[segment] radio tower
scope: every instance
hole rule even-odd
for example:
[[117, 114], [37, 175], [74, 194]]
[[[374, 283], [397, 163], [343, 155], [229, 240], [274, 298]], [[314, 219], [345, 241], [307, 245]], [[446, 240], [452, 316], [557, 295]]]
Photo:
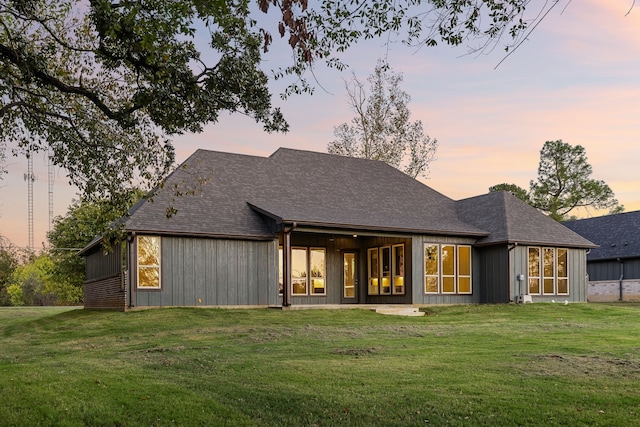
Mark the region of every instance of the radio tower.
[[28, 187], [28, 248], [33, 251], [34, 245], [34, 234], [33, 211], [33, 183], [35, 180], [35, 176], [33, 172], [33, 161], [30, 153], [27, 153], [28, 168], [28, 172], [24, 176], [24, 180], [27, 181]]
[[48, 155], [48, 196], [49, 218], [49, 224], [48, 231], [51, 232], [53, 221], [54, 210], [53, 209], [53, 194], [54, 176], [53, 153], [50, 151]]

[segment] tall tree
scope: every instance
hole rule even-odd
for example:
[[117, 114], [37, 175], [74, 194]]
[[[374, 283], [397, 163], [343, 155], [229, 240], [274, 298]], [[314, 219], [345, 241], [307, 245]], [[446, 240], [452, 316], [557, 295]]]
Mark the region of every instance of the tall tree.
[[569, 219], [570, 213], [579, 208], [608, 209], [610, 213], [618, 213], [624, 211], [624, 206], [620, 206], [612, 190], [604, 181], [591, 179], [592, 167], [588, 162], [585, 149], [580, 145], [573, 146], [560, 140], [545, 142], [541, 150], [537, 181], [531, 180], [529, 192], [514, 184], [501, 184], [490, 187], [489, 191], [498, 191], [503, 190], [510, 191], [518, 197], [546, 214], [555, 220], [560, 221]]
[[[71, 182], [79, 187], [85, 197], [111, 197], [114, 205], [126, 211], [126, 189], [146, 183], [149, 189], [171, 169], [175, 155], [170, 137], [185, 132], [197, 132], [226, 112], [245, 114], [252, 117], [269, 131], [286, 131], [288, 126], [279, 110], [273, 107], [268, 79], [294, 76], [284, 95], [312, 90], [304, 75], [319, 59], [341, 70], [339, 54], [359, 40], [393, 33], [406, 33], [405, 42], [416, 45], [475, 43], [477, 49], [489, 49], [505, 37], [507, 46], [516, 46], [558, 2], [546, 2], [541, 6], [530, 6], [530, 0], [488, 0], [470, 1], [401, 0], [393, 2], [357, 0], [346, 2], [324, 0], [309, 7], [308, 0], [178, 0], [0, 0], [0, 141], [18, 141], [20, 152], [51, 151], [53, 163], [66, 169]], [[293, 50], [291, 63], [277, 64], [274, 70], [263, 70], [263, 57], [275, 41], [274, 33]], [[266, 15], [274, 11], [277, 19]]]
[[588, 162], [585, 149], [580, 145], [573, 146], [560, 140], [545, 142], [540, 154], [540, 159], [537, 182], [532, 180], [530, 184], [530, 195], [534, 206], [546, 213], [552, 218], [559, 221], [563, 220], [572, 211], [577, 208], [609, 209], [612, 213], [621, 212], [625, 207], [620, 206], [612, 190], [604, 181], [591, 179], [592, 167]]
[[502, 183], [490, 187], [489, 190], [491, 192], [503, 191], [507, 191], [526, 203], [531, 204], [531, 200], [528, 191], [521, 187], [515, 184]]
[[336, 139], [328, 144], [329, 153], [384, 161], [413, 177], [428, 175], [430, 161], [434, 160], [437, 147], [437, 140], [424, 135], [423, 126], [420, 120], [410, 122], [410, 112], [407, 106], [411, 97], [399, 87], [403, 79], [401, 74], [393, 72], [387, 63], [378, 61], [373, 74], [368, 77], [370, 91], [367, 95], [364, 84], [354, 75], [351, 81], [345, 83], [349, 105], [355, 115], [350, 124], [344, 123], [334, 127], [334, 135]]

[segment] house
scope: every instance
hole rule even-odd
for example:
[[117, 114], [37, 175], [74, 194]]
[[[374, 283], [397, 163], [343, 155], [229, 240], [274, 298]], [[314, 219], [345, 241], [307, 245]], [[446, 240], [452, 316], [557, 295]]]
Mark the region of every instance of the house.
[[589, 251], [587, 255], [588, 289], [587, 296], [590, 301], [640, 300], [640, 210], [617, 214], [565, 222], [565, 226], [600, 246]]
[[596, 246], [506, 192], [492, 193], [456, 202], [383, 162], [282, 148], [268, 157], [262, 157], [198, 150], [174, 171], [149, 201], [142, 201], [133, 207], [125, 223], [126, 241], [104, 254], [98, 238], [80, 252], [87, 259], [84, 307], [120, 309], [163, 306], [273, 306], [355, 304], [399, 304], [412, 305], [470, 303], [500, 303], [518, 300], [547, 301], [559, 299], [575, 302], [586, 302], [586, 251]]

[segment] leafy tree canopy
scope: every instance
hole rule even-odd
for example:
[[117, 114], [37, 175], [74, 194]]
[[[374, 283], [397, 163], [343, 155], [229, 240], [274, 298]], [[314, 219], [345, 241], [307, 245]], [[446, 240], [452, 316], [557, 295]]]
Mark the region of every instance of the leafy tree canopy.
[[51, 271], [53, 264], [49, 256], [45, 254], [40, 255], [32, 258], [27, 263], [20, 265], [14, 270], [11, 281], [11, 285], [7, 289], [11, 299], [11, 304], [15, 306], [39, 306], [56, 304], [56, 295], [50, 290], [54, 284], [51, 275]]
[[569, 219], [572, 211], [579, 208], [608, 209], [610, 213], [618, 213], [624, 211], [624, 206], [619, 205], [618, 201], [610, 187], [603, 181], [591, 178], [592, 166], [588, 163], [585, 149], [580, 145], [573, 146], [560, 140], [546, 142], [541, 150], [537, 181], [531, 180], [529, 193], [514, 184], [501, 184], [490, 187], [490, 191], [506, 190], [545, 213], [556, 221], [563, 221]]
[[[53, 229], [46, 235], [50, 244], [49, 253], [53, 263], [51, 271], [52, 277], [59, 282], [64, 282], [81, 289], [85, 275], [85, 258], [76, 256], [77, 252], [88, 244], [95, 238], [99, 236], [117, 220], [122, 216], [119, 208], [114, 206], [107, 198], [98, 201], [78, 200], [72, 204], [64, 216], [59, 216], [54, 219]], [[141, 190], [136, 189], [128, 192], [128, 207], [132, 206], [145, 195]]]
[[[250, 115], [268, 131], [285, 131], [289, 128], [280, 111], [274, 107], [268, 85], [270, 78], [293, 77], [284, 95], [312, 90], [304, 74], [319, 61], [340, 69], [344, 66], [337, 55], [359, 40], [394, 33], [411, 45], [459, 44], [467, 42], [480, 50], [491, 49], [505, 36], [507, 46], [516, 46], [558, 2], [547, 2], [534, 8], [529, 0], [401, 0], [394, 2], [355, 0], [344, 2], [325, 0], [310, 6], [307, 0], [5, 0], [0, 0], [0, 143], [17, 142], [19, 152], [49, 151], [55, 164], [67, 169], [70, 181], [78, 187], [86, 199], [108, 197], [125, 213], [127, 202], [126, 189], [142, 185], [151, 188], [171, 169], [175, 155], [170, 136], [186, 132], [197, 132], [226, 112]], [[267, 51], [280, 38], [292, 51], [292, 61], [266, 71], [262, 60]]]
[[620, 206], [611, 189], [604, 181], [591, 179], [592, 168], [587, 159], [585, 149], [580, 145], [573, 146], [560, 140], [545, 142], [540, 154], [540, 161], [538, 169], [538, 180], [530, 182], [530, 193], [533, 204], [541, 210], [548, 213], [550, 217], [559, 221], [563, 220], [570, 212], [577, 208], [609, 209], [613, 213], [621, 212], [624, 208]]
[[521, 187], [515, 184], [502, 183], [489, 187], [489, 191], [492, 192], [502, 191], [506, 191], [512, 194], [521, 200], [531, 205], [531, 199], [530, 199], [528, 191]]
[[363, 83], [354, 76], [351, 82], [346, 83], [349, 105], [355, 114], [350, 124], [345, 123], [333, 128], [336, 139], [328, 144], [328, 152], [330, 153], [384, 161], [415, 178], [420, 175], [427, 177], [429, 164], [435, 157], [437, 146], [437, 140], [424, 135], [423, 126], [421, 120], [410, 122], [410, 112], [407, 106], [411, 98], [407, 93], [400, 89], [402, 75], [392, 71], [388, 64], [379, 60], [375, 70], [368, 80], [371, 88], [368, 95]]
[[17, 249], [13, 246], [4, 238], [0, 236], [0, 306], [6, 306], [11, 304], [10, 298], [7, 292], [7, 288], [11, 283], [11, 279], [16, 268], [18, 267], [20, 258]]

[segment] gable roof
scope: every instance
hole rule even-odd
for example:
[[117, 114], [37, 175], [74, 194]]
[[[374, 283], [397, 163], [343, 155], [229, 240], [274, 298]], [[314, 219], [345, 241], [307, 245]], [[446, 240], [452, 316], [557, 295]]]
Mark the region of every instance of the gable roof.
[[[167, 177], [162, 188], [157, 190], [150, 201], [143, 200], [132, 209], [129, 217], [126, 221], [125, 230], [141, 233], [151, 233], [219, 237], [242, 237], [260, 239], [269, 239], [273, 237], [273, 233], [260, 215], [246, 204], [247, 193], [261, 189], [270, 175], [265, 163], [265, 158], [253, 156], [197, 150]], [[174, 207], [178, 211], [168, 219], [166, 209]]]
[[[305, 151], [281, 148], [267, 158], [202, 150], [198, 150], [167, 178], [163, 187], [153, 198], [153, 202], [142, 203], [133, 208], [124, 230], [139, 232], [266, 239], [275, 237], [264, 218], [263, 214], [279, 223], [295, 223], [308, 226], [362, 230], [477, 236], [487, 236], [487, 232], [457, 218], [454, 201], [383, 162]], [[166, 208], [173, 205], [178, 211], [171, 219], [166, 218]], [[176, 197], [175, 190], [184, 193], [193, 192]], [[195, 188], [193, 182], [204, 182]]]
[[478, 241], [476, 245], [486, 245], [502, 243], [515, 243], [529, 245], [562, 246], [580, 248], [592, 248], [597, 247], [592, 242], [568, 229], [561, 224], [550, 218], [508, 192], [504, 191], [499, 191], [457, 201], [457, 212], [461, 219], [475, 226], [490, 231], [490, 235]]
[[640, 211], [634, 211], [623, 213], [570, 221], [564, 223], [565, 226], [588, 239], [598, 244], [598, 248], [592, 250], [587, 257], [588, 260], [601, 260], [623, 258], [640, 257]]
[[280, 148], [269, 158], [274, 166], [273, 177], [281, 194], [276, 195], [265, 192], [256, 193], [248, 202], [255, 208], [279, 222], [295, 222], [300, 225], [425, 233], [484, 236], [486, 232], [459, 220], [455, 213], [455, 202], [447, 197], [383, 162], [343, 156]]

